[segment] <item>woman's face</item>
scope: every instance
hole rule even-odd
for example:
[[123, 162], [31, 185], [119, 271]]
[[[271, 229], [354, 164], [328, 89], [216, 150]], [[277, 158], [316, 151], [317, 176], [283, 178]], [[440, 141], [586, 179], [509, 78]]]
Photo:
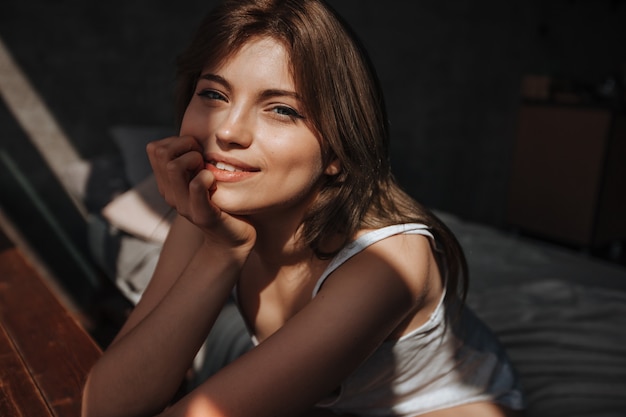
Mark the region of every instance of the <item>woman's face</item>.
[[203, 145], [206, 167], [216, 177], [216, 188], [212, 194], [212, 201], [223, 210], [232, 214], [247, 215], [269, 212], [280, 215], [286, 209], [304, 208], [315, 194], [317, 181], [326, 171], [332, 175], [336, 169], [332, 166], [322, 167], [322, 154], [319, 140], [306, 123], [303, 104], [299, 99], [289, 68], [289, 57], [282, 44], [270, 38], [256, 38], [243, 45], [240, 50], [215, 68], [204, 68], [184, 116], [181, 127], [181, 135], [192, 135]]

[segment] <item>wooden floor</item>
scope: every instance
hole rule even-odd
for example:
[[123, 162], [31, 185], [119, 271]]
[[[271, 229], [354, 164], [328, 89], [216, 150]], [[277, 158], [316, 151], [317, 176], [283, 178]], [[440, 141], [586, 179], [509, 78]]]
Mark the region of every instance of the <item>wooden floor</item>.
[[101, 350], [79, 323], [75, 316], [49, 286], [22, 251], [0, 229], [0, 416], [25, 416], [32, 417], [45, 416], [68, 417], [80, 416], [82, 387], [89, 369], [101, 354]]

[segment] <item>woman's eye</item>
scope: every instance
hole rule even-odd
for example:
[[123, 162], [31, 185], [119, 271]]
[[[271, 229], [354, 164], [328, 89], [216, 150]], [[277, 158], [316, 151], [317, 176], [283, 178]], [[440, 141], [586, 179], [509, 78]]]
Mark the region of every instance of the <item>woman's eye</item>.
[[218, 92], [214, 90], [202, 90], [197, 93], [198, 96], [212, 100], [219, 100], [226, 101], [226, 99], [223, 95]]
[[303, 119], [304, 117], [299, 113], [295, 110], [289, 107], [285, 106], [277, 106], [272, 109], [272, 111], [280, 115], [290, 117], [288, 118], [295, 119]]

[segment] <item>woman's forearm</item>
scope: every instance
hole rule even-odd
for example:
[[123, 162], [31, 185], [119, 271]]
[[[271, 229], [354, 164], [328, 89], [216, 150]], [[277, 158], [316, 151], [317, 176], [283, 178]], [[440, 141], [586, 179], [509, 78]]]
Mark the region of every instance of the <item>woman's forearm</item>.
[[83, 410], [83, 417], [151, 415], [161, 411], [169, 402], [179, 387], [197, 351], [203, 342], [236, 282], [242, 265], [242, 261], [216, 253], [210, 253], [203, 247], [197, 251], [184, 271], [159, 304], [136, 326], [108, 349], [92, 370], [86, 383]]

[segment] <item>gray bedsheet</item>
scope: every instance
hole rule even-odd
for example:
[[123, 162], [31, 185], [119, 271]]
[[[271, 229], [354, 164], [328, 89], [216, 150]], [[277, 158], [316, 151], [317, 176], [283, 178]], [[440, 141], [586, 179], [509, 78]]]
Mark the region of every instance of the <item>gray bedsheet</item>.
[[471, 277], [468, 304], [497, 334], [518, 370], [527, 395], [529, 408], [526, 414], [530, 417], [609, 417], [626, 416], [626, 290], [626, 269], [590, 257], [581, 252], [571, 251], [486, 227], [464, 222], [445, 214], [440, 214], [460, 240], [467, 254]]

